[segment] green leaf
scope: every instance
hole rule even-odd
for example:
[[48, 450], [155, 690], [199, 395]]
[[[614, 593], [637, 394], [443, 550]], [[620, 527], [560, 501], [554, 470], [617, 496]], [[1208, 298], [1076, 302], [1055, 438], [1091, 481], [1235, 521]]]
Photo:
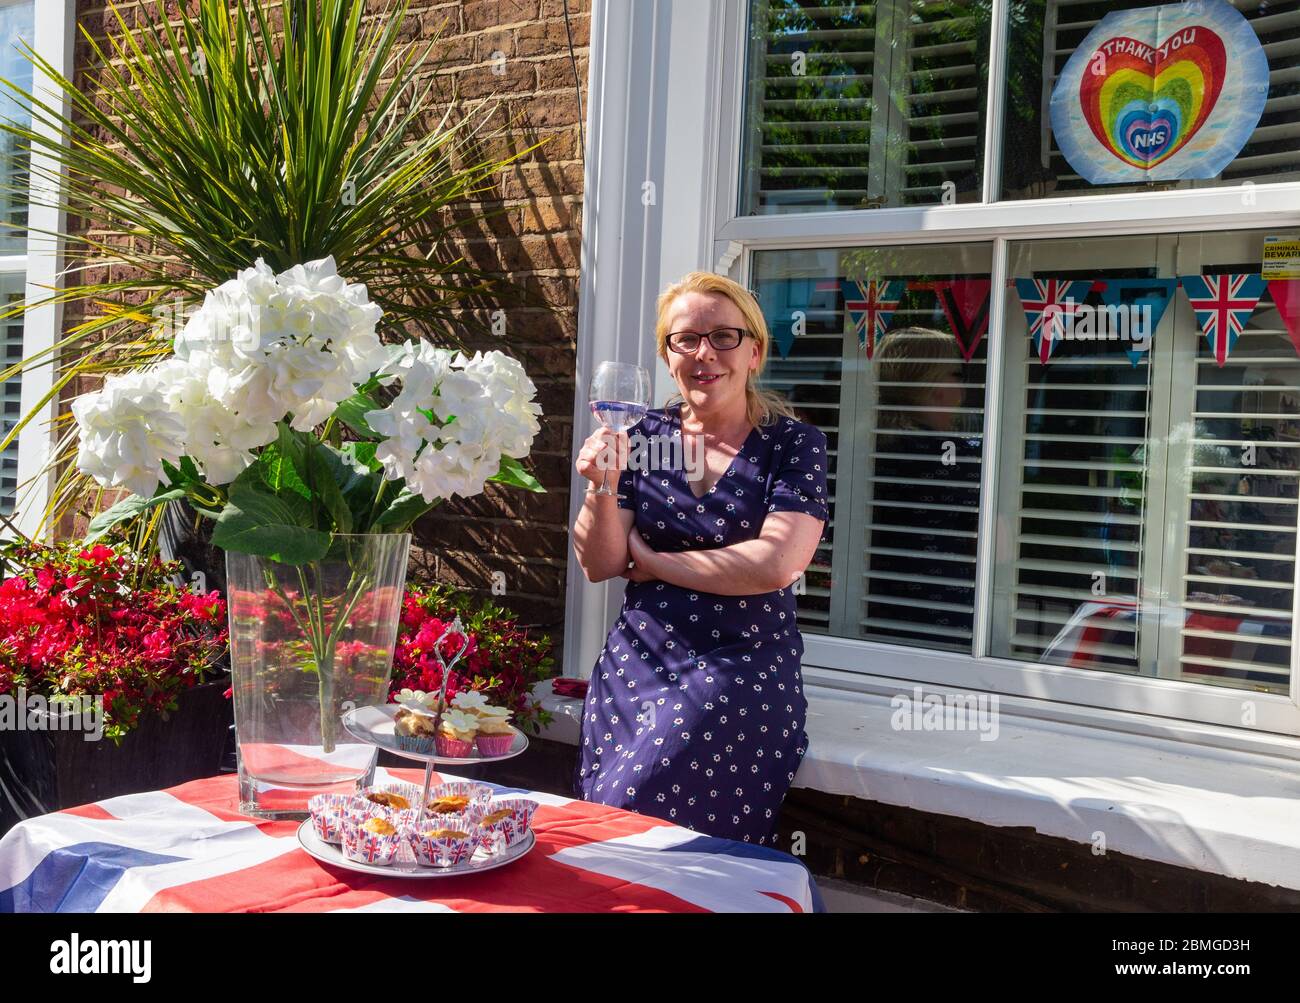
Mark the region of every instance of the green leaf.
[[299, 565], [323, 558], [330, 548], [331, 534], [301, 525], [298, 514], [282, 498], [237, 482], [231, 488], [228, 503], [217, 519], [212, 536], [212, 544], [225, 550], [265, 557], [284, 564]]
[[545, 493], [545, 489], [537, 479], [524, 468], [519, 460], [511, 457], [503, 457], [498, 472], [487, 480], [520, 488], [536, 493]]
[[374, 533], [395, 533], [406, 532], [415, 520], [435, 507], [438, 502], [426, 502], [421, 495], [404, 488], [394, 499], [392, 503], [376, 518], [368, 531]]
[[187, 487], [191, 485], [205, 485], [206, 481], [192, 458], [188, 456], [182, 456], [178, 465], [174, 465], [166, 460], [162, 460], [162, 468], [168, 479], [169, 488]]
[[378, 472], [382, 470], [382, 465], [376, 458], [377, 444], [373, 442], [357, 441], [345, 443], [339, 451], [340, 455], [355, 469], [360, 472]]
[[132, 495], [96, 516], [89, 524], [88, 533], [83, 542], [88, 545], [97, 541], [116, 525], [137, 517], [161, 504], [186, 497], [186, 490], [177, 488], [147, 498], [136, 495]]
[[264, 448], [258, 459], [263, 481], [273, 494], [280, 495], [288, 491], [310, 500], [313, 494], [307, 482], [309, 444], [300, 433], [296, 433], [282, 422], [277, 425], [279, 434], [276, 442]]
[[365, 419], [365, 414], [370, 411], [381, 410], [383, 406], [362, 386], [356, 393], [339, 404], [333, 417], [359, 435], [369, 439], [377, 439], [381, 437], [372, 429]]
[[[327, 444], [320, 444], [318, 460], [327, 465], [347, 507], [353, 532], [362, 531], [375, 505], [376, 498], [383, 483], [382, 467], [374, 458], [376, 444], [367, 442], [350, 442], [337, 449]], [[342, 524], [342, 515], [335, 515], [336, 523]]]
[[[367, 483], [372, 474], [372, 468], [364, 461], [368, 455], [373, 462], [375, 443], [345, 443], [341, 448], [336, 448], [326, 443], [318, 443], [313, 449], [319, 447], [319, 460], [326, 464], [336, 485], [345, 496]], [[381, 469], [376, 462], [375, 469]]]
[[[305, 496], [300, 490], [285, 490], [278, 493], [272, 492], [266, 481], [266, 469], [260, 457], [258, 461], [246, 468], [229, 486], [228, 497], [232, 497], [236, 491], [252, 491], [266, 494], [278, 500], [288, 511], [292, 518], [293, 524], [308, 528], [315, 528], [317, 524], [315, 508], [311, 496], [310, 488], [306, 488]], [[265, 448], [274, 449], [274, 444]]]
[[184, 477], [179, 468], [163, 458], [161, 462], [163, 472], [166, 476], [166, 483], [173, 487], [183, 483]]
[[340, 487], [355, 471], [344, 462], [341, 456], [329, 446], [323, 443], [316, 443], [307, 453], [308, 475], [313, 495], [325, 508], [333, 522], [336, 532], [344, 534], [352, 533], [352, 514]]
[[371, 473], [343, 493], [353, 516], [354, 532], [368, 532], [367, 523], [375, 507], [376, 497], [384, 481], [381, 474]]

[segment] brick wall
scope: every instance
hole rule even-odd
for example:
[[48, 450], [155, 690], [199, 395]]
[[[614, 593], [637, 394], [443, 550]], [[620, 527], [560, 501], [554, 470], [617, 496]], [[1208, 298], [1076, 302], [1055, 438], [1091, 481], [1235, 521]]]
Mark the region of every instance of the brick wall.
[[[568, 47], [563, 0], [471, 0], [454, 3], [416, 3], [420, 37], [432, 36], [442, 24], [448, 59], [443, 72], [453, 78], [463, 101], [506, 96], [501, 118], [517, 121], [511, 137], [526, 147], [545, 140], [545, 145], [502, 175], [498, 200], [481, 204], [486, 208], [509, 207], [509, 212], [484, 223], [456, 247], [474, 266], [504, 276], [530, 296], [529, 304], [506, 306], [509, 350], [521, 360], [536, 383], [545, 415], [531, 463], [548, 494], [536, 495], [490, 487], [482, 497], [445, 504], [416, 527], [421, 549], [413, 562], [412, 575], [448, 582], [490, 596], [496, 571], [504, 577], [505, 595], [495, 598], [519, 612], [529, 622], [547, 624], [560, 652], [568, 543], [568, 492], [573, 408], [578, 275], [583, 174], [578, 85], [582, 88], [581, 107], [585, 109], [590, 0], [567, 0], [577, 74]], [[504, 153], [504, 149], [490, 146], [488, 153]]]
[[[521, 298], [469, 304], [481, 321], [495, 305], [507, 310], [506, 344], [489, 336], [467, 339], [468, 348], [503, 348], [520, 359], [538, 386], [544, 416], [530, 465], [549, 493], [539, 496], [490, 486], [482, 497], [442, 505], [416, 527], [418, 547], [411, 566], [412, 579], [447, 581], [484, 596], [492, 595], [495, 571], [504, 575], [505, 594], [493, 597], [520, 613], [525, 622], [545, 625], [560, 649], [568, 546], [567, 519], [574, 381], [578, 272], [583, 180], [580, 107], [585, 108], [590, 0], [567, 0], [577, 77], [566, 31], [564, 0], [414, 0], [404, 25], [403, 40], [440, 39], [440, 92], [449, 95], [453, 86], [466, 105], [501, 98], [499, 112], [484, 135], [484, 152], [495, 156], [545, 140], [545, 145], [502, 173], [495, 196], [474, 206], [506, 209], [446, 249], [452, 258], [462, 254], [476, 267], [501, 276]], [[80, 0], [77, 20], [100, 39], [116, 22], [101, 0]], [[130, 22], [154, 7], [126, 1], [118, 5]], [[76, 56], [79, 72], [88, 59], [88, 46], [80, 39]], [[444, 108], [430, 108], [430, 121], [437, 123]]]

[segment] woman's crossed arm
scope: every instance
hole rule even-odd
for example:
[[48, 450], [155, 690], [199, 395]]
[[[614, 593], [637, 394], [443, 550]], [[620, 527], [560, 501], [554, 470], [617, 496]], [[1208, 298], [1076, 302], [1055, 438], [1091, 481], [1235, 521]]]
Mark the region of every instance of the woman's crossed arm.
[[803, 512], [778, 511], [767, 514], [760, 535], [753, 539], [714, 549], [662, 552], [652, 550], [633, 527], [626, 538], [626, 549], [635, 567], [623, 573], [632, 580], [659, 580], [685, 588], [722, 595], [750, 595], [766, 593], [790, 586], [799, 578], [813, 558], [824, 528], [824, 521]]

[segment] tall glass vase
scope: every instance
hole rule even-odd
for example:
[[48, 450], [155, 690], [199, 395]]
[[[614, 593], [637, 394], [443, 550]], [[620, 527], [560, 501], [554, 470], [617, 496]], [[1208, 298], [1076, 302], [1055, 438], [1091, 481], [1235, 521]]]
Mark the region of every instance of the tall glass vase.
[[247, 554], [227, 553], [231, 653], [241, 812], [263, 817], [305, 817], [308, 798], [319, 793], [347, 793], [372, 781], [378, 749], [351, 737], [341, 726], [340, 717], [352, 708], [386, 703], [404, 591], [410, 534], [335, 535], [329, 553], [321, 560], [294, 567]]

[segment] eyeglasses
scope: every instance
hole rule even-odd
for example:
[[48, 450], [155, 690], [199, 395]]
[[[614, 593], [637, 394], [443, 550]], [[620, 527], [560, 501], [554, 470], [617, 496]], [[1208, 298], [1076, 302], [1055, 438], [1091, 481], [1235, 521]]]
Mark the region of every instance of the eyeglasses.
[[739, 328], [721, 328], [702, 335], [692, 331], [680, 331], [669, 334], [667, 340], [668, 347], [673, 351], [680, 354], [688, 354], [696, 352], [703, 337], [715, 351], [728, 351], [736, 348], [745, 336], [752, 336], [750, 332]]

